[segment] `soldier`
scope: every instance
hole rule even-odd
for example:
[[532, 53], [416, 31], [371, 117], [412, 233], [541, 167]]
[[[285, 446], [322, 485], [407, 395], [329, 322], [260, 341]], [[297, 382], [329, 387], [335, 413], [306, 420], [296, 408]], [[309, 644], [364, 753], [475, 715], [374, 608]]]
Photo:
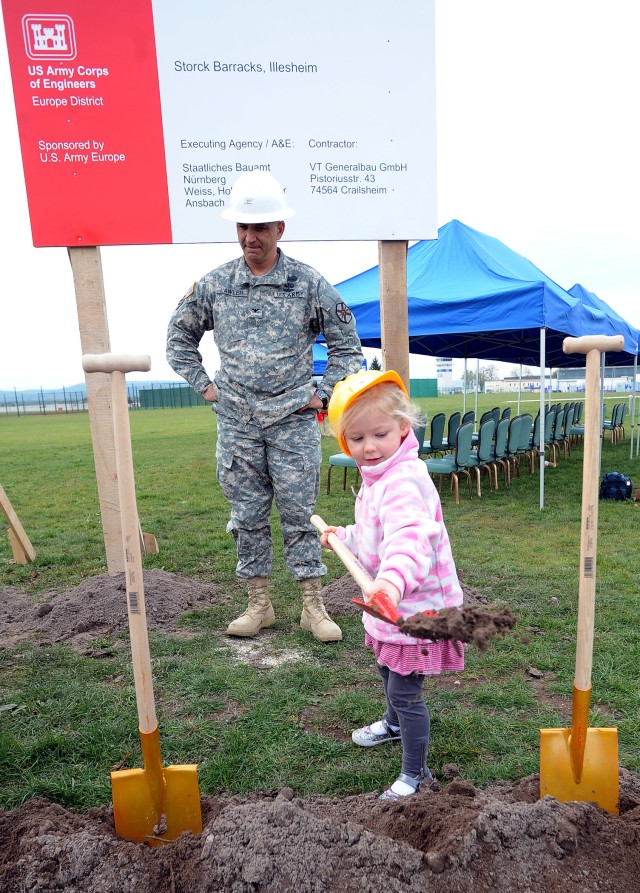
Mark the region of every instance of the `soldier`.
[[[319, 490], [321, 452], [316, 410], [326, 410], [334, 384], [362, 367], [362, 353], [354, 318], [336, 290], [314, 269], [286, 256], [277, 245], [294, 210], [288, 207], [282, 186], [269, 174], [256, 170], [239, 176], [222, 217], [235, 222], [243, 256], [211, 271], [194, 285], [180, 302], [168, 325], [167, 361], [217, 412], [217, 480], [232, 509], [227, 530], [233, 534], [237, 551], [236, 575], [248, 582], [248, 608], [225, 631], [234, 636], [253, 636], [276, 622], [267, 583], [272, 569], [272, 540], [269, 519], [274, 497], [279, 510], [287, 568], [300, 584], [303, 604], [300, 625], [322, 643], [342, 640], [342, 632], [327, 613], [322, 601], [320, 579], [326, 572], [318, 537], [310, 522]], [[198, 346], [205, 332], [212, 329], [221, 365], [212, 381], [203, 365]], [[312, 347], [320, 331], [328, 346], [328, 361], [320, 387], [314, 387]]]

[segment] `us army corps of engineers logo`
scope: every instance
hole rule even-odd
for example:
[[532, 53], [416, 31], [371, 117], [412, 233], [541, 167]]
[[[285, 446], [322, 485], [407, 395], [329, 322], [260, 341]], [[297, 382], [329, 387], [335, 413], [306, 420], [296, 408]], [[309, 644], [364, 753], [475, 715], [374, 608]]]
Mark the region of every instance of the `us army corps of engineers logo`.
[[77, 53], [73, 20], [67, 15], [44, 15], [26, 14], [22, 20], [22, 26], [26, 55], [33, 60], [74, 59]]

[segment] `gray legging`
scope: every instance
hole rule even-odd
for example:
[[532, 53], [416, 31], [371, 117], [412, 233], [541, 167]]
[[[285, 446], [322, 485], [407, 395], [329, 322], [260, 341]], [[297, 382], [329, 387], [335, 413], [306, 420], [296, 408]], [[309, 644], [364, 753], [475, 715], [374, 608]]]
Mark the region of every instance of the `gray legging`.
[[387, 703], [387, 708], [384, 718], [389, 725], [400, 728], [403, 750], [402, 773], [417, 777], [427, 772], [427, 756], [430, 734], [430, 718], [423, 694], [424, 675], [413, 674], [406, 676], [401, 675], [380, 664], [375, 664], [382, 679]]

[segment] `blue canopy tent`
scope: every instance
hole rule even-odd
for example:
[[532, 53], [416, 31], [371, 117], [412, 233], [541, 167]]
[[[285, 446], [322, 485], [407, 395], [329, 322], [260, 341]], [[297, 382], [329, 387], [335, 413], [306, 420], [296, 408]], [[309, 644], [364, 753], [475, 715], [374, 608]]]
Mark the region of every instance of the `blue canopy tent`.
[[[576, 357], [563, 354], [562, 343], [566, 335], [598, 334], [610, 328], [605, 310], [568, 293], [525, 258], [496, 239], [471, 228], [455, 219], [438, 229], [438, 240], [418, 242], [409, 248], [407, 262], [409, 349], [410, 353], [457, 358], [474, 358], [539, 366], [541, 374], [540, 407], [544, 416], [544, 369], [550, 367], [576, 365]], [[362, 346], [381, 347], [379, 269], [375, 267], [335, 286], [354, 313]], [[607, 354], [609, 364], [629, 363], [629, 354]], [[543, 504], [544, 463], [541, 457], [541, 508]], [[638, 344], [625, 342], [625, 350], [635, 355]]]
[[[324, 340], [318, 340], [313, 345], [313, 376], [322, 376], [324, 373], [327, 365], [328, 357], [328, 349]], [[365, 370], [367, 367], [367, 363], [366, 359], [363, 359], [362, 366]]]
[[[619, 359], [618, 365], [624, 363], [629, 366], [629, 357], [624, 355], [631, 353], [636, 358], [640, 341], [640, 330], [630, 324], [603, 300], [579, 284], [577, 283], [567, 290], [570, 295], [579, 299], [582, 303], [595, 309], [605, 314], [607, 328], [602, 330], [601, 334], [612, 335], [623, 334], [625, 346], [622, 356], [618, 355]], [[613, 365], [611, 355], [607, 359], [609, 365]]]
[[316, 341], [313, 345], [313, 372], [314, 376], [321, 376], [325, 371], [327, 363], [327, 355], [328, 353], [326, 344]]
[[[563, 289], [525, 258], [496, 239], [471, 228], [455, 220], [439, 228], [438, 240], [418, 242], [408, 249], [407, 280], [410, 352], [417, 354], [511, 362], [543, 367], [574, 366], [577, 358], [563, 354], [562, 343], [565, 336], [609, 332], [611, 323], [605, 310], [593, 303], [588, 304]], [[375, 267], [335, 285], [356, 316], [358, 330], [363, 346], [381, 347], [379, 269]], [[629, 356], [609, 354], [606, 361], [611, 364], [629, 364]], [[625, 351], [636, 354], [637, 342], [625, 339]], [[544, 331], [544, 354], [541, 358], [541, 331]]]

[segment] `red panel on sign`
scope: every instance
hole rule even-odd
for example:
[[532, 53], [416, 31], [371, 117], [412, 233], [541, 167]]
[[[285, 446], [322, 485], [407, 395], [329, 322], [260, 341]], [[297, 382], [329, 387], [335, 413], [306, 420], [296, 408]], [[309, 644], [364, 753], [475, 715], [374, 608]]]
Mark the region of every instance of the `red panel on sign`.
[[151, 0], [111, 0], [107, 3], [88, 3], [84, 0], [66, 0], [63, 4], [49, 0], [28, 5], [18, 0], [2, 0], [34, 246], [60, 246], [162, 243], [172, 242], [163, 134]]

